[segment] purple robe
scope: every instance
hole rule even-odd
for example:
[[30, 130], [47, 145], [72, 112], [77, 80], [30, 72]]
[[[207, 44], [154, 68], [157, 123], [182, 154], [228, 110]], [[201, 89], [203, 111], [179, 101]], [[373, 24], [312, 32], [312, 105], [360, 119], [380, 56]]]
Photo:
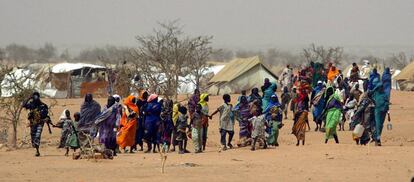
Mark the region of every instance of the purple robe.
[[117, 117], [121, 114], [121, 109], [117, 103], [108, 108], [106, 106], [98, 117], [95, 122], [95, 124], [97, 124], [99, 128], [99, 141], [100, 143], [105, 145], [106, 148], [110, 149], [114, 149], [117, 147], [116, 136], [116, 126], [117, 120], [121, 117]]

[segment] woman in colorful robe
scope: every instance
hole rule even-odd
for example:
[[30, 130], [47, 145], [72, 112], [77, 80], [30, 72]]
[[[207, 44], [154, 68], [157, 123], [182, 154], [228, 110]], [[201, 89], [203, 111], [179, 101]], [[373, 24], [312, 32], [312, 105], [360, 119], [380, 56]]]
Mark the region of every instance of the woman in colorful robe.
[[342, 116], [342, 111], [343, 105], [340, 100], [341, 100], [339, 95], [338, 94], [334, 92], [332, 87], [327, 88], [327, 92], [331, 93], [332, 92], [333, 93], [330, 97], [327, 103], [326, 110], [326, 125], [325, 127], [326, 131], [325, 143], [327, 143], [329, 139], [334, 138], [336, 143], [340, 143], [339, 142], [336, 130], [337, 130], [337, 126], [341, 120]]
[[160, 128], [161, 140], [162, 144], [167, 146], [168, 150], [169, 150], [171, 143], [171, 141], [172, 133], [175, 128], [172, 120], [173, 104], [172, 100], [168, 99], [164, 99], [162, 110], [160, 115], [162, 123], [161, 121], [161, 125]]
[[262, 101], [262, 108], [264, 111], [267, 107], [269, 103], [271, 97], [275, 92], [277, 88], [277, 87], [276, 83], [271, 83], [268, 78], [266, 78], [263, 86], [262, 87], [263, 96]]
[[[135, 103], [136, 103], [136, 98], [132, 95], [127, 97], [124, 101], [123, 112], [122, 117], [120, 123], [120, 127], [117, 138], [117, 142], [120, 148], [124, 149], [124, 152], [127, 152], [126, 147], [133, 147], [135, 144], [135, 139], [137, 123], [137, 115], [139, 112], [139, 110]], [[132, 153], [133, 152], [130, 148], [130, 152]]]
[[311, 97], [311, 104], [313, 105], [313, 109], [312, 113], [313, 115], [313, 119], [316, 124], [315, 132], [322, 128], [322, 118], [321, 116], [325, 107], [325, 98], [324, 100], [325, 87], [321, 81], [319, 81], [317, 85], [312, 92]]
[[79, 130], [81, 130], [84, 132], [89, 133], [93, 136], [97, 135], [96, 134], [96, 131], [94, 127], [92, 127], [93, 124], [98, 115], [101, 113], [101, 107], [98, 102], [95, 101], [92, 94], [86, 94], [85, 97], [84, 102], [81, 106], [80, 112], [81, 116], [79, 123]]
[[122, 110], [119, 106], [119, 103], [116, 102], [114, 97], [113, 96], [109, 96], [106, 105], [102, 111], [102, 112], [95, 121], [95, 123], [99, 128], [99, 141], [100, 143], [105, 145], [105, 148], [112, 150], [115, 156], [116, 154], [116, 150], [118, 146], [117, 144], [116, 137], [116, 131], [117, 127], [116, 125], [118, 117], [122, 112]]
[[268, 122], [268, 126], [270, 126], [265, 130], [268, 134], [267, 143], [270, 145], [275, 146], [279, 146], [277, 139], [278, 139], [279, 133], [279, 127], [281, 126], [282, 122], [282, 115], [281, 104], [280, 104], [276, 95], [273, 95], [268, 106], [264, 111], [265, 117]]
[[373, 92], [366, 92], [361, 95], [360, 101], [354, 114], [351, 119], [352, 120], [350, 124], [350, 129], [354, 130], [354, 129], [357, 124], [361, 124], [364, 128], [364, 131], [361, 137], [358, 138], [354, 136], [353, 140], [355, 140], [357, 145], [359, 144], [364, 145], [368, 144], [371, 138], [375, 138], [373, 137], [375, 126], [375, 117], [374, 113], [375, 105], [374, 101], [371, 99], [372, 93]]
[[[252, 127], [250, 122], [248, 121], [251, 117], [251, 109], [248, 102], [246, 102], [247, 98], [246, 100], [244, 96], [241, 99], [240, 105], [236, 108], [235, 107], [236, 119], [239, 123], [240, 132], [239, 133], [239, 140], [237, 144], [240, 147], [242, 147], [250, 145], [251, 141], [251, 131]], [[255, 103], [260, 102], [257, 100], [253, 102]]]

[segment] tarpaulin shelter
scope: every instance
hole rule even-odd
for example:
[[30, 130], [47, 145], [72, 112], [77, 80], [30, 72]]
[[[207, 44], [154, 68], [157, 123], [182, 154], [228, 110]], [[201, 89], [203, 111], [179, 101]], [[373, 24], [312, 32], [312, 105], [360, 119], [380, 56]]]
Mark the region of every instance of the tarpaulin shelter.
[[270, 67], [264, 65], [258, 56], [247, 58], [237, 58], [232, 60], [211, 79], [210, 78], [208, 92], [211, 94], [237, 93], [239, 93], [243, 90], [249, 90], [255, 87], [260, 87], [263, 83], [265, 78], [269, 78], [271, 82], [275, 82], [277, 80], [277, 76], [271, 71]]

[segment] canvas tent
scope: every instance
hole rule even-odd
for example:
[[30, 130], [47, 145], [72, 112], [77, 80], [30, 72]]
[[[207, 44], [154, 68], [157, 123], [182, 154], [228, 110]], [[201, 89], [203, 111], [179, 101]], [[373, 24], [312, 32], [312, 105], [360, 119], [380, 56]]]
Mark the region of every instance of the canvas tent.
[[258, 56], [247, 58], [237, 58], [228, 63], [228, 64], [209, 81], [209, 88], [208, 90], [209, 94], [239, 93], [243, 90], [249, 90], [255, 87], [259, 87], [262, 85], [265, 78], [269, 78], [271, 82], [275, 82], [277, 80], [277, 76], [272, 72], [270, 68], [262, 63]]
[[413, 81], [414, 79], [414, 61], [412, 62], [408, 65], [402, 69], [399, 75], [395, 77], [396, 80], [401, 81]]
[[413, 91], [414, 89], [414, 62], [411, 62], [411, 63], [401, 70], [401, 72], [394, 78], [397, 82], [401, 90]]

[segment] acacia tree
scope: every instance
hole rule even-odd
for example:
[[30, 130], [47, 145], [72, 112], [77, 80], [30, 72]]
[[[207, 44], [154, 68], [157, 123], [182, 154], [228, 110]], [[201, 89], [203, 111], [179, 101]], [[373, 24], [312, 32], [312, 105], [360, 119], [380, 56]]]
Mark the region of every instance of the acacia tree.
[[160, 93], [169, 96], [174, 96], [177, 100], [177, 90], [181, 82], [186, 82], [179, 78], [184, 77], [192, 72], [194, 67], [192, 64], [200, 66], [204, 65], [212, 49], [207, 45], [210, 44], [211, 37], [199, 37], [193, 38], [186, 36], [177, 20], [166, 23], [159, 23], [160, 28], [154, 29], [153, 34], [142, 36], [135, 36], [140, 46], [132, 52], [135, 58], [136, 65], [139, 65], [139, 71], [148, 79], [147, 82], [156, 82], [157, 88]]
[[[4, 75], [2, 81], [0, 85], [2, 89], [2, 95], [6, 95], [9, 97], [0, 97], [0, 114], [1, 112], [0, 118], [1, 120], [11, 124], [13, 131], [11, 143], [12, 147], [16, 147], [17, 139], [17, 128], [20, 121], [20, 117], [23, 109], [22, 104], [27, 98], [29, 98], [35, 89], [35, 84], [32, 76], [30, 72], [26, 71], [19, 71], [9, 72], [13, 69], [4, 67], [1, 70], [2, 73], [0, 75]], [[7, 94], [4, 93], [7, 92]]]
[[327, 49], [322, 46], [316, 46], [315, 44], [311, 44], [309, 48], [307, 48], [303, 49], [303, 55], [305, 59], [309, 62], [313, 61], [316, 62], [320, 62], [324, 64], [326, 64], [330, 62], [336, 64], [336, 65], [340, 64], [343, 57], [343, 48], [341, 47], [330, 47]]

